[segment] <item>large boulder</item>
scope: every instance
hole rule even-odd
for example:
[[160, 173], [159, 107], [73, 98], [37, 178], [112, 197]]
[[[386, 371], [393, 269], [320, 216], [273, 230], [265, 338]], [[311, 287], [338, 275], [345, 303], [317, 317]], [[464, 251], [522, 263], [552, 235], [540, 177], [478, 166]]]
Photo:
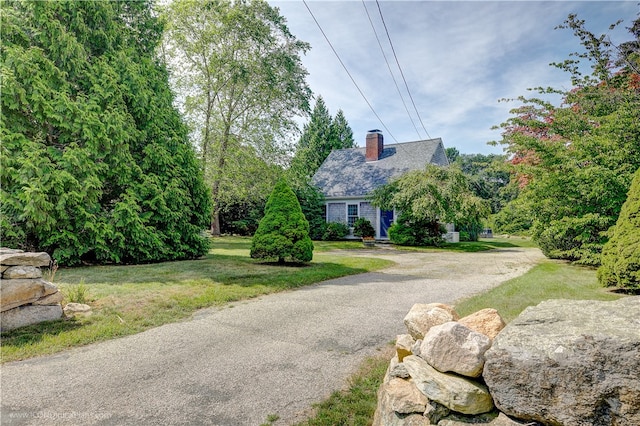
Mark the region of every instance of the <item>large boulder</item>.
[[613, 302], [549, 300], [527, 309], [498, 335], [485, 355], [484, 378], [498, 408], [510, 416], [551, 425], [640, 426], [640, 297], [628, 297]]
[[472, 330], [457, 322], [448, 322], [431, 328], [425, 336], [420, 349], [420, 357], [424, 359], [433, 367], [442, 372], [452, 372], [471, 377], [477, 377], [481, 375], [485, 361], [484, 355], [491, 345], [491, 339], [487, 336]]
[[446, 322], [459, 320], [459, 316], [451, 306], [439, 303], [422, 304], [418, 303], [414, 304], [403, 320], [406, 327], [410, 335], [416, 340], [423, 339], [424, 335], [428, 332], [431, 327], [442, 324]]
[[0, 313], [26, 304], [32, 303], [45, 296], [56, 293], [59, 290], [54, 285], [41, 279], [2, 279], [0, 282]]
[[426, 396], [416, 388], [411, 381], [398, 378], [392, 378], [387, 384], [386, 390], [389, 401], [390, 408], [394, 411], [400, 414], [409, 414], [416, 413], [423, 414], [429, 401]]
[[442, 373], [433, 368], [423, 359], [414, 355], [404, 357], [403, 363], [406, 367], [417, 388], [431, 400], [439, 403], [453, 411], [465, 414], [479, 414], [491, 411], [494, 407], [493, 401], [486, 386], [473, 380], [449, 373]]
[[0, 331], [6, 331], [38, 323], [45, 321], [49, 321], [61, 319], [63, 313], [61, 305], [57, 304], [58, 305], [49, 305], [45, 306], [41, 305], [28, 305], [22, 306], [6, 311], [0, 313]]
[[43, 297], [32, 303], [34, 305], [54, 305], [61, 304], [64, 298], [64, 295], [59, 291], [56, 292]]

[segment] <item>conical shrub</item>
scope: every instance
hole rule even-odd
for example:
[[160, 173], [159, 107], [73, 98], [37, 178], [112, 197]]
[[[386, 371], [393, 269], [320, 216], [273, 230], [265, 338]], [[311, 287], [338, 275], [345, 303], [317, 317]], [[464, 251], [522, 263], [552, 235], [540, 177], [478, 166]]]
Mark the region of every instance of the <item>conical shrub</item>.
[[626, 200], [622, 207], [617, 223], [610, 232], [612, 238], [603, 246], [601, 266], [598, 271], [598, 279], [605, 286], [614, 286], [631, 290], [640, 290], [640, 168], [635, 174]]
[[296, 262], [308, 262], [312, 260], [313, 254], [313, 244], [309, 236], [309, 225], [303, 213], [295, 194], [283, 178], [274, 187], [265, 207], [265, 213], [252, 240], [250, 254], [252, 258], [263, 259], [273, 259], [283, 263], [288, 260]]

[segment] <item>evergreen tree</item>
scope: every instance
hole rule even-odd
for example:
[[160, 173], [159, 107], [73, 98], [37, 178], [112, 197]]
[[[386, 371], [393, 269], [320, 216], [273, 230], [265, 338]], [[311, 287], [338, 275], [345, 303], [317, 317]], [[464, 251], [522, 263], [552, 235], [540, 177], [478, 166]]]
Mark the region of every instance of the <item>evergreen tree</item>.
[[356, 146], [353, 136], [353, 132], [347, 121], [343, 111], [340, 109], [333, 120], [330, 127], [330, 141], [331, 149], [338, 149], [355, 148]]
[[1, 199], [0, 213], [3, 244], [51, 253], [59, 263], [70, 265], [82, 262], [146, 262], [197, 257], [207, 252], [209, 243], [199, 234], [208, 221], [210, 202], [196, 158], [187, 138], [187, 131], [174, 107], [166, 70], [158, 61], [155, 53], [161, 38], [162, 26], [148, 1], [125, 2], [85, 1], [5, 1], [2, 6], [0, 69], [3, 80], [0, 123]]
[[316, 187], [309, 183], [293, 188], [301, 207], [303, 213], [309, 224], [310, 230], [309, 235], [312, 240], [321, 240], [326, 231], [327, 224], [325, 217], [325, 198], [321, 191]]
[[313, 244], [309, 236], [309, 225], [303, 214], [295, 194], [283, 178], [276, 185], [271, 194], [265, 208], [265, 215], [261, 221], [253, 238], [250, 252], [251, 258], [264, 259], [277, 259], [279, 263], [284, 263], [288, 259], [297, 262], [308, 262], [312, 260], [313, 252]]
[[341, 109], [337, 112], [335, 119], [331, 117], [322, 96], [318, 96], [317, 100], [308, 123], [305, 125], [289, 170], [289, 177], [296, 187], [307, 181], [312, 177], [328, 156], [332, 150], [356, 147], [353, 137], [353, 133]]
[[305, 215], [311, 225], [311, 238], [316, 239], [321, 239], [325, 233], [326, 223], [324, 212], [324, 197], [309, 181], [333, 149], [352, 148], [356, 146], [353, 137], [353, 133], [341, 109], [337, 112], [335, 119], [331, 117], [322, 96], [318, 96], [309, 123], [305, 124], [303, 133], [298, 143], [297, 149], [288, 171], [288, 177], [297, 195]]
[[639, 291], [640, 287], [640, 168], [635, 174], [627, 199], [622, 207], [621, 212], [616, 224], [610, 232], [611, 238], [604, 246], [602, 252], [602, 265], [598, 271], [598, 277], [601, 283], [606, 286], [614, 286]]
[[332, 118], [321, 95], [317, 99], [308, 124], [304, 124], [303, 133], [298, 143], [295, 155], [291, 163], [290, 170], [290, 177], [294, 183], [304, 182], [311, 178], [331, 151], [330, 143], [332, 132], [331, 130]]

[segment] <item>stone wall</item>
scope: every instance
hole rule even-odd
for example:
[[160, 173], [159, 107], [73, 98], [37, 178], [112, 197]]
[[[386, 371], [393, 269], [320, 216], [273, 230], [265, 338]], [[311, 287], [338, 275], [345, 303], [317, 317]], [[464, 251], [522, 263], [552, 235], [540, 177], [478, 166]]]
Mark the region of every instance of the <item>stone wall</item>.
[[41, 267], [49, 267], [52, 258], [46, 253], [33, 253], [4, 248], [0, 248], [0, 330], [5, 331], [45, 321], [60, 319], [63, 314], [61, 303], [64, 297], [53, 284], [43, 279]]
[[415, 304], [404, 319], [408, 334], [398, 336], [396, 342], [396, 356], [392, 359], [378, 394], [378, 403], [373, 426], [421, 425], [462, 426], [468, 424], [481, 424], [497, 426], [518, 425], [559, 425], [574, 426], [599, 425], [640, 426], [640, 297], [627, 297], [614, 302], [578, 301], [561, 300], [545, 302], [527, 309], [506, 327], [497, 311], [488, 308], [460, 320], [452, 307], [441, 304]]

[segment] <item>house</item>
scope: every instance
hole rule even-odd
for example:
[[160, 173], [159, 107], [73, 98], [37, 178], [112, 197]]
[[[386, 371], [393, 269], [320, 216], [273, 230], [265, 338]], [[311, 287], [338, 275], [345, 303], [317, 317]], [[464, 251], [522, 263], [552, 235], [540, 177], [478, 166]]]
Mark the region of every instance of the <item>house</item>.
[[366, 147], [337, 150], [332, 151], [312, 178], [313, 184], [317, 186], [325, 196], [326, 218], [327, 222], [343, 222], [352, 227], [356, 219], [363, 217], [369, 220], [376, 231], [376, 239], [388, 239], [387, 230], [394, 220], [394, 212], [381, 210], [371, 205], [366, 196], [373, 190], [410, 171], [424, 169], [428, 163], [444, 166], [449, 164], [441, 138], [410, 142], [384, 145], [383, 136], [379, 130], [370, 130], [366, 136]]

